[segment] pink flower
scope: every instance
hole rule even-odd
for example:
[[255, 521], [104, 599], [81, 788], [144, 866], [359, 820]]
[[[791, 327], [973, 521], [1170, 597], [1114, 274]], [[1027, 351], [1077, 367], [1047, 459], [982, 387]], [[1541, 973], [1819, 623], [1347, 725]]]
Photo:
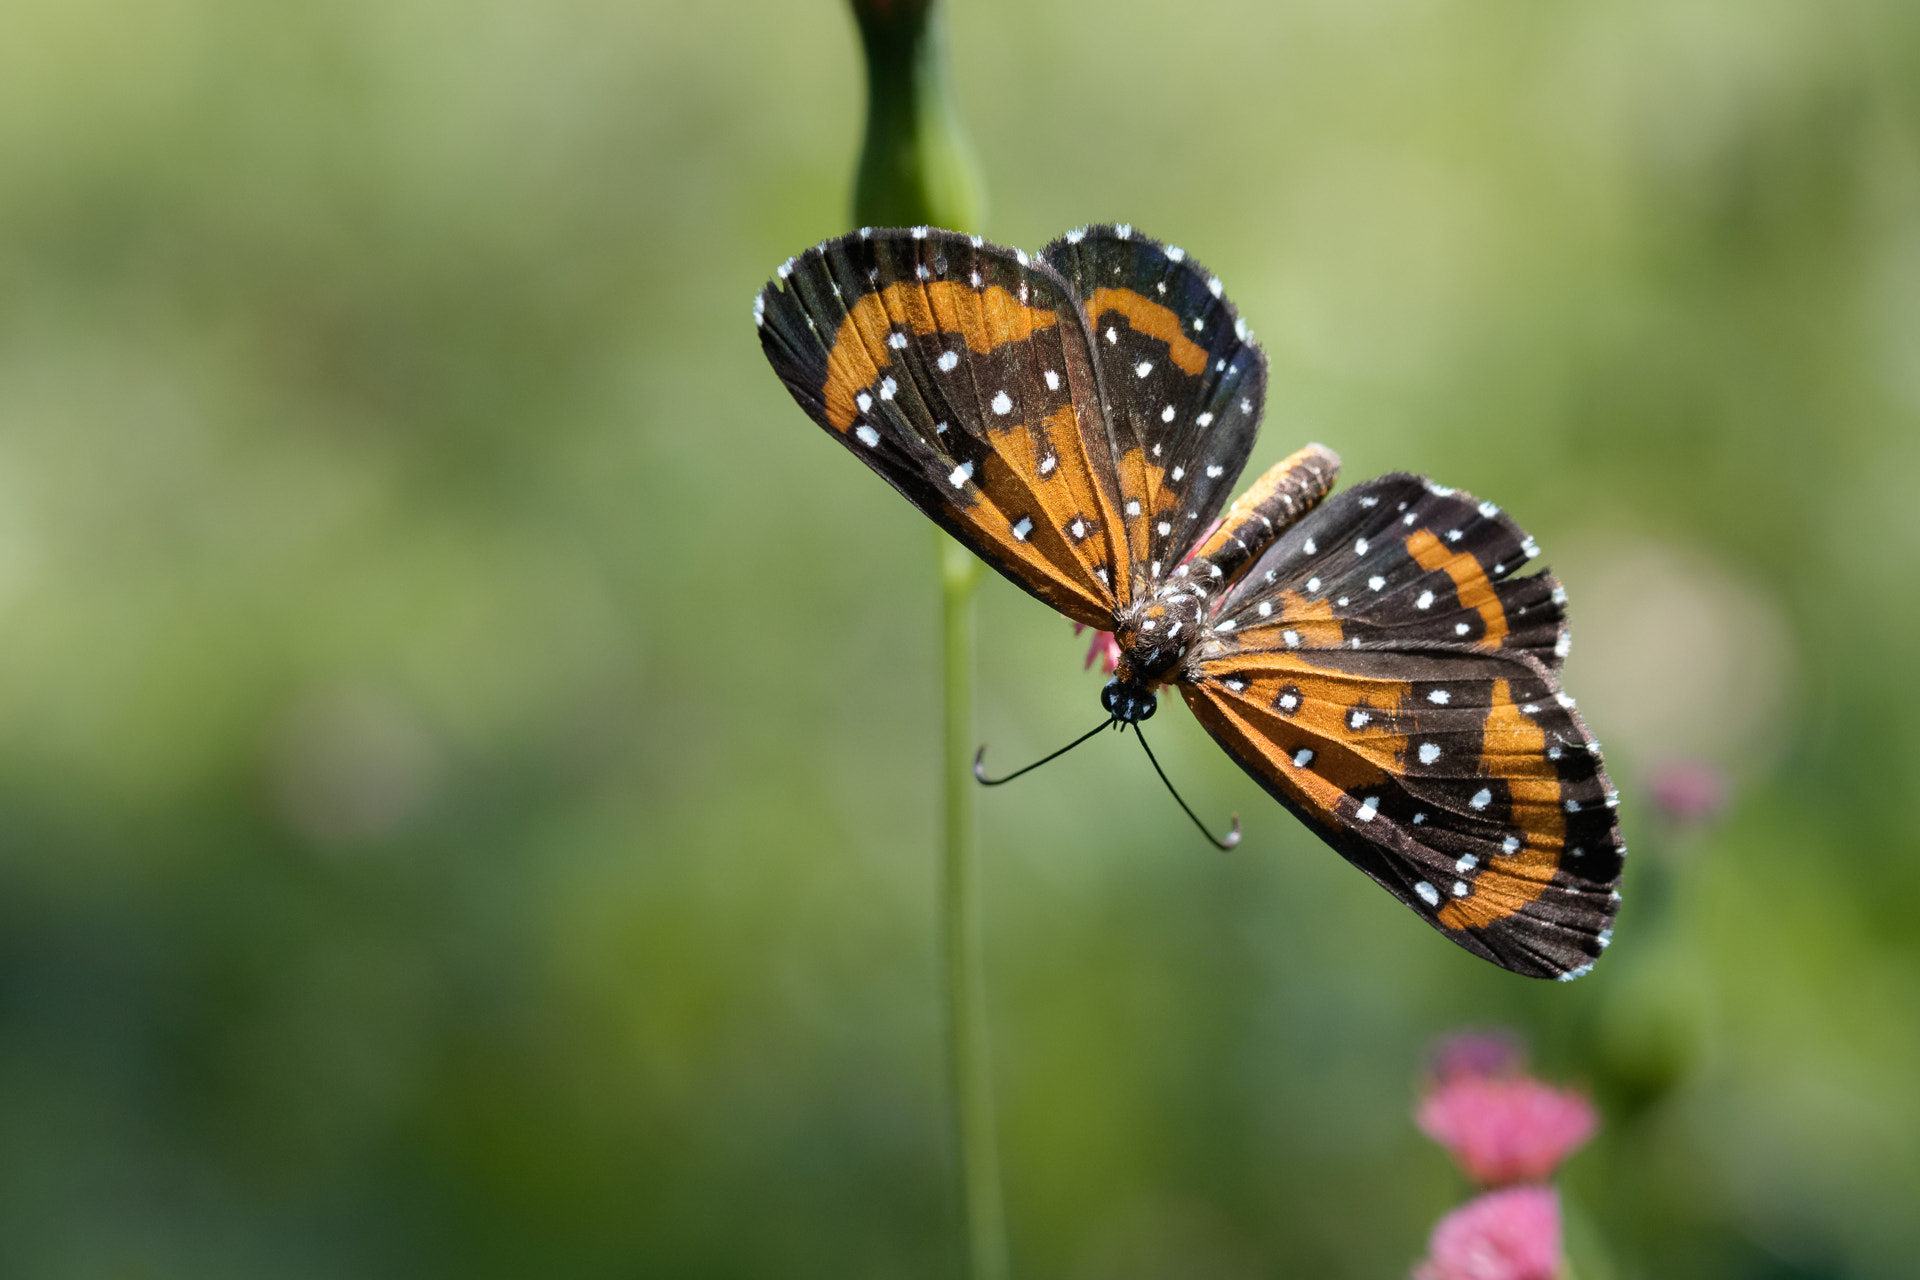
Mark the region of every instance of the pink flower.
[[1681, 824], [1705, 823], [1719, 816], [1727, 803], [1728, 781], [1718, 768], [1704, 761], [1677, 759], [1664, 762], [1653, 771], [1650, 788], [1657, 810], [1672, 821]]
[[1516, 1033], [1502, 1028], [1457, 1033], [1440, 1042], [1432, 1054], [1431, 1067], [1434, 1078], [1443, 1084], [1465, 1077], [1508, 1077], [1520, 1074], [1524, 1068], [1526, 1057], [1524, 1045]]
[[1526, 1076], [1501, 1077], [1469, 1075], [1439, 1082], [1420, 1103], [1415, 1118], [1422, 1131], [1445, 1148], [1472, 1179], [1487, 1186], [1546, 1179], [1563, 1160], [1592, 1136], [1597, 1127], [1597, 1114], [1591, 1103], [1577, 1091], [1557, 1089]]
[[[1116, 672], [1120, 657], [1120, 650], [1113, 632], [1108, 631], [1096, 631], [1085, 661], [1085, 667], [1091, 668], [1096, 660], [1101, 661], [1103, 672], [1110, 675]], [[1084, 624], [1076, 623], [1074, 628], [1076, 636], [1086, 629]]]
[[1488, 1193], [1451, 1212], [1438, 1223], [1430, 1236], [1427, 1259], [1415, 1268], [1411, 1280], [1553, 1280], [1563, 1269], [1560, 1208], [1557, 1194], [1547, 1187], [1521, 1187]]

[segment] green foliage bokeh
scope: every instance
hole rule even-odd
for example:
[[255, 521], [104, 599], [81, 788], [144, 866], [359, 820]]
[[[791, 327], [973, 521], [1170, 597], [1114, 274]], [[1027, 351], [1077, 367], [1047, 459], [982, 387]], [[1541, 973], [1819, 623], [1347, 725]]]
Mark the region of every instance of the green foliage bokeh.
[[[840, 5], [17, 0], [0, 17], [0, 1273], [39, 1277], [948, 1275], [955, 1241], [934, 964], [938, 612], [924, 520], [817, 436], [760, 360], [749, 300], [781, 259], [842, 229], [863, 108], [856, 36]], [[1204, 814], [1242, 813], [1248, 838], [1231, 856], [1204, 849], [1130, 749], [1097, 744], [980, 803], [1004, 1164], [1016, 1271], [1031, 1277], [1397, 1276], [1462, 1188], [1407, 1118], [1423, 1046], [1449, 1027], [1505, 1021], [1531, 1037], [1544, 1071], [1594, 1088], [1608, 1129], [1566, 1175], [1582, 1277], [1908, 1277], [1920, 1255], [1920, 838], [1914, 834], [1920, 553], [1920, 14], [1894, 0], [1092, 2], [964, 1], [950, 11], [955, 87], [994, 196], [994, 238], [1033, 249], [1070, 225], [1111, 218], [1178, 242], [1220, 274], [1274, 362], [1259, 468], [1313, 437], [1342, 451], [1349, 476], [1417, 469], [1501, 502], [1535, 534], [1574, 595], [1573, 690], [1607, 747], [1634, 845], [1618, 944], [1591, 978], [1566, 988], [1514, 980], [1445, 944], [1267, 803], [1181, 712], [1156, 720], [1164, 760]], [[996, 579], [981, 592], [979, 725], [1000, 761], [1050, 750], [1100, 714], [1068, 626]], [[1705, 755], [1733, 780], [1730, 812], [1689, 837], [1654, 822], [1646, 779], [1672, 755]], [[1654, 715], [1717, 681], [1690, 721]]]

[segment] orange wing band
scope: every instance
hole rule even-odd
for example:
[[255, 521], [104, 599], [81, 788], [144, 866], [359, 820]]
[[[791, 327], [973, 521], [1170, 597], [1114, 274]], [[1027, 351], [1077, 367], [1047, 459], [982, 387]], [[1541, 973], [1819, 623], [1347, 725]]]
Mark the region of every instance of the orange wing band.
[[1541, 896], [1559, 868], [1566, 832], [1559, 776], [1546, 754], [1546, 732], [1515, 707], [1508, 680], [1496, 680], [1485, 726], [1481, 773], [1507, 781], [1513, 818], [1526, 834], [1525, 846], [1509, 857], [1495, 858], [1476, 879], [1472, 896], [1454, 899], [1437, 914], [1438, 922], [1450, 929], [1482, 928], [1518, 913]]
[[1169, 357], [1177, 367], [1190, 376], [1198, 376], [1206, 368], [1207, 352], [1183, 333], [1179, 316], [1168, 308], [1130, 289], [1104, 287], [1096, 289], [1084, 306], [1089, 323], [1096, 323], [1107, 311], [1116, 311], [1124, 317], [1134, 332], [1145, 334], [1165, 342], [1169, 348]]
[[1494, 585], [1475, 556], [1467, 552], [1449, 552], [1435, 534], [1426, 529], [1420, 529], [1406, 539], [1407, 550], [1421, 567], [1429, 571], [1444, 570], [1454, 582], [1461, 605], [1480, 612], [1485, 628], [1484, 643], [1497, 646], [1509, 632], [1508, 623]]
[[885, 340], [895, 323], [904, 323], [919, 335], [951, 331], [961, 334], [972, 352], [984, 355], [1007, 343], [1026, 340], [1036, 330], [1058, 325], [1059, 315], [1053, 310], [1026, 306], [998, 284], [979, 291], [950, 280], [924, 283], [897, 283], [857, 299], [840, 325], [828, 355], [828, 375], [822, 390], [828, 422], [843, 434], [857, 418], [856, 393], [878, 380], [880, 370], [891, 363]]

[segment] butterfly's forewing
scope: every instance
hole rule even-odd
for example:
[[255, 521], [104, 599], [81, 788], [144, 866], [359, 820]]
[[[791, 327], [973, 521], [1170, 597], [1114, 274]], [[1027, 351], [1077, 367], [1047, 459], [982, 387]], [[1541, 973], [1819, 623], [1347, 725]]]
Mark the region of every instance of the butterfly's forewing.
[[1356, 865], [1460, 945], [1519, 973], [1559, 977], [1583, 973], [1610, 938], [1622, 857], [1615, 797], [1593, 742], [1552, 670], [1566, 651], [1562, 596], [1549, 576], [1507, 577], [1530, 557], [1532, 541], [1496, 509], [1411, 477], [1388, 476], [1349, 490], [1284, 533], [1225, 594], [1213, 616], [1214, 634], [1183, 692], [1198, 717], [1244, 768]]
[[755, 314], [767, 356], [795, 398], [812, 417], [931, 518], [1002, 573], [1076, 621], [1107, 628], [1128, 586], [1131, 561], [1121, 514], [1122, 498], [1085, 323], [1065, 282], [1047, 264], [967, 236], [921, 228], [863, 232], [826, 243], [787, 263], [756, 301]]
[[1119, 464], [1119, 477], [1139, 592], [1168, 575], [1203, 536], [1227, 498], [1251, 450], [1262, 410], [1267, 361], [1223, 292], [1219, 281], [1181, 251], [1140, 235], [1127, 226], [1098, 226], [1071, 233], [1048, 246], [1042, 255], [1060, 272], [1080, 301], [1093, 338]]

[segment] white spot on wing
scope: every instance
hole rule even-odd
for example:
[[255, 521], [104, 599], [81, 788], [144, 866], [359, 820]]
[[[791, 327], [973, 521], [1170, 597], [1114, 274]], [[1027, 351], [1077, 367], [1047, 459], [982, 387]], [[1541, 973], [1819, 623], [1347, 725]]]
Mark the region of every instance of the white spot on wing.
[[1421, 745], [1418, 754], [1422, 765], [1433, 765], [1441, 755], [1441, 748], [1435, 744], [1430, 742]]
[[952, 351], [946, 351], [937, 360], [937, 367], [944, 372], [950, 372], [957, 367], [959, 360], [957, 353]]
[[1013, 526], [1011, 531], [1013, 536], [1016, 540], [1024, 541], [1032, 531], [1033, 525], [1031, 518], [1023, 516], [1019, 522]]
[[1315, 754], [1311, 749], [1303, 747], [1296, 752], [1292, 759], [1294, 766], [1298, 768], [1305, 768], [1313, 759]]
[[972, 476], [974, 469], [974, 464], [970, 461], [958, 465], [949, 476], [949, 483], [957, 489], [962, 488]]
[[995, 414], [1004, 416], [1012, 410], [1012, 403], [1011, 399], [1005, 390], [999, 390], [991, 402], [991, 408]]
[[1214, 416], [1211, 412], [1203, 412], [1196, 416], [1195, 423], [1202, 428], [1210, 426], [1213, 420]]
[[1490, 789], [1482, 788], [1473, 795], [1469, 801], [1470, 807], [1476, 810], [1484, 810], [1491, 803], [1492, 797]]
[[862, 424], [855, 429], [856, 436], [870, 448], [876, 447], [880, 439], [880, 435], [871, 425]]
[[1437, 906], [1440, 900], [1440, 895], [1433, 885], [1425, 881], [1421, 881], [1415, 885], [1415, 890], [1419, 897], [1430, 906]]
[[1379, 797], [1366, 797], [1355, 815], [1360, 822], [1371, 822], [1378, 812]]

